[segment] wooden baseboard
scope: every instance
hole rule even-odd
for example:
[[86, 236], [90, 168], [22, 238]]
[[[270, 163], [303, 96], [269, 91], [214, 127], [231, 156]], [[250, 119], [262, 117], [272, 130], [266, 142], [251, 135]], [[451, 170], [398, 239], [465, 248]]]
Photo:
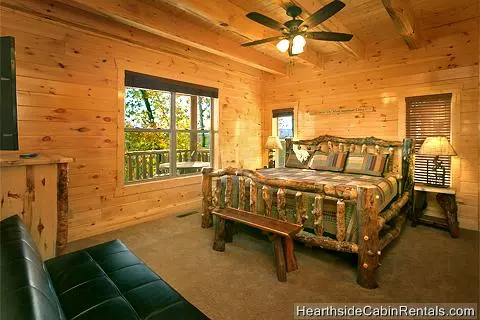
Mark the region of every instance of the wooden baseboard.
[[155, 208], [132, 216], [126, 216], [112, 220], [100, 221], [92, 225], [83, 225], [70, 228], [68, 236], [68, 242], [70, 242], [81, 239], [112, 231], [145, 222], [155, 220], [160, 218], [179, 214], [183, 212], [195, 210], [201, 211], [201, 198], [190, 201], [159, 208]]

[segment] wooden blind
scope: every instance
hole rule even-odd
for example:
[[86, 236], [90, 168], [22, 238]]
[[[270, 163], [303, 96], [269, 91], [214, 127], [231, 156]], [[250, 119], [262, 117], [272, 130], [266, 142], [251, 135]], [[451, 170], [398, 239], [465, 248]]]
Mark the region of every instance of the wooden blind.
[[[415, 139], [415, 152], [417, 153], [426, 138], [433, 136], [445, 136], [450, 142], [451, 128], [451, 105], [452, 93], [447, 94], [441, 94], [424, 96], [410, 97], [406, 97], [406, 137]], [[415, 164], [415, 182], [422, 183], [427, 183], [427, 159], [429, 162], [429, 167], [433, 165], [432, 161], [434, 157], [416, 155]], [[445, 167], [445, 185], [450, 186], [451, 168], [451, 157], [447, 156], [441, 156], [440, 159]]]

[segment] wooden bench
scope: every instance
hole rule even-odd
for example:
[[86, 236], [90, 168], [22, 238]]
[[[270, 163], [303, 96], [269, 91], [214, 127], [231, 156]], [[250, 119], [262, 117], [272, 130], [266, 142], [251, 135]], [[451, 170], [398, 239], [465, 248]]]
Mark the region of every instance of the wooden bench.
[[269, 240], [273, 242], [274, 260], [276, 267], [277, 279], [282, 282], [286, 282], [286, 273], [298, 269], [297, 263], [294, 254], [294, 249], [293, 236], [303, 229], [302, 225], [280, 220], [266, 216], [251, 213], [247, 211], [230, 208], [215, 208], [212, 212], [218, 219], [215, 230], [213, 249], [217, 251], [225, 251], [225, 242], [233, 242], [233, 223], [236, 222], [270, 233]]

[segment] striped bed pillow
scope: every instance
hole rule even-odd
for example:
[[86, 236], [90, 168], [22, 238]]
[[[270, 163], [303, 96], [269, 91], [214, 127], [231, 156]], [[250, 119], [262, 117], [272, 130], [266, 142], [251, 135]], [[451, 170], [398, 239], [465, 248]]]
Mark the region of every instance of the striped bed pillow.
[[308, 167], [314, 170], [324, 170], [329, 171], [340, 172], [344, 170], [345, 164], [347, 158], [348, 152], [335, 152], [325, 153], [321, 151], [316, 151], [310, 160]]
[[368, 175], [375, 176], [382, 176], [388, 160], [388, 154], [366, 154], [364, 155], [350, 155], [347, 159], [344, 172], [349, 173], [355, 173]]

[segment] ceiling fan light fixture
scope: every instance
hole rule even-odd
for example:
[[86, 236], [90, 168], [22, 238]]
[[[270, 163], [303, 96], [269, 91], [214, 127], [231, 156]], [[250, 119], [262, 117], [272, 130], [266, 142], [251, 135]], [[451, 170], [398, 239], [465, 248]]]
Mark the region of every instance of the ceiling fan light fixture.
[[277, 48], [280, 52], [284, 53], [288, 51], [290, 45], [289, 40], [285, 39], [279, 41], [276, 46]]
[[287, 6], [286, 11], [288, 16], [292, 17], [292, 19], [283, 23], [257, 12], [251, 12], [247, 14], [248, 18], [266, 27], [279, 31], [281, 35], [253, 41], [247, 43], [243, 43], [242, 46], [252, 46], [280, 40], [276, 46], [279, 51], [283, 53], [288, 52], [289, 56], [297, 55], [303, 52], [306, 44], [306, 37], [311, 40], [334, 41], [350, 41], [354, 35], [344, 33], [325, 31], [313, 31], [311, 30], [333, 16], [346, 6], [341, 0], [332, 0], [331, 2], [319, 9], [309, 17], [304, 20], [298, 18], [302, 11], [300, 7], [293, 5]]
[[300, 48], [303, 48], [305, 46], [306, 42], [305, 38], [301, 35], [297, 35], [293, 38], [292, 45], [292, 46]]
[[306, 43], [306, 42], [305, 38], [301, 35], [297, 35], [292, 39], [291, 55], [297, 55], [304, 52], [304, 47]]
[[297, 55], [304, 52], [304, 48], [305, 47], [301, 46], [292, 45], [291, 52], [292, 55]]

